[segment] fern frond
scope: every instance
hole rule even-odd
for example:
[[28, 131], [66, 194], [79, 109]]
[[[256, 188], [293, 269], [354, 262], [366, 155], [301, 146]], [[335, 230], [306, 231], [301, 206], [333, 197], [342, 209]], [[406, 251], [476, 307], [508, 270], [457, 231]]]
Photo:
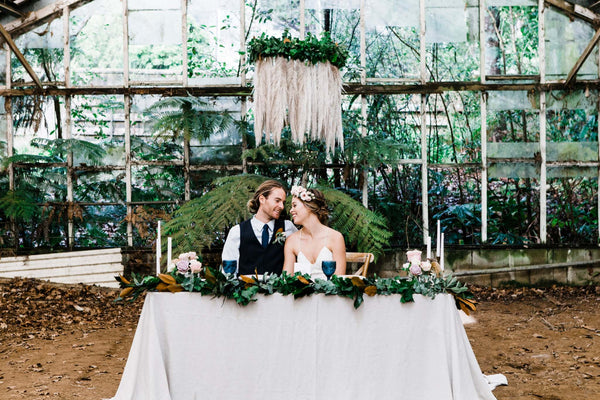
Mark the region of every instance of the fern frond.
[[[172, 219], [165, 224], [164, 235], [173, 237], [173, 242], [177, 244], [176, 251], [185, 252], [192, 250], [199, 251], [224, 242], [228, 230], [233, 226], [251, 217], [246, 205], [258, 186], [269, 177], [256, 175], [239, 175], [220, 178], [213, 181], [214, 188], [204, 195], [185, 204], [172, 215]], [[387, 221], [381, 216], [367, 209], [360, 203], [341, 191], [326, 187], [321, 188], [331, 210], [331, 227], [345, 235], [347, 247], [363, 252], [372, 252], [376, 257], [382, 254], [392, 234], [387, 228]]]
[[13, 191], [8, 191], [5, 195], [0, 198], [0, 208], [6, 216], [27, 221], [30, 220], [39, 213], [39, 209], [34, 198], [30, 195], [28, 191], [22, 190], [17, 190]]

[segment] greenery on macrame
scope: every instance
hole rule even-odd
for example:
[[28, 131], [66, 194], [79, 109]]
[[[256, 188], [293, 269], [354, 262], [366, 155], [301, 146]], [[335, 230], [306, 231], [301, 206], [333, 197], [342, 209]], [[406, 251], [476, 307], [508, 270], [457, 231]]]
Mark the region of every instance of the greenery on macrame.
[[[214, 188], [202, 196], [185, 204], [173, 214], [172, 219], [165, 224], [163, 236], [171, 236], [175, 246], [173, 253], [184, 253], [190, 249], [199, 252], [216, 244], [223, 244], [228, 230], [233, 226], [251, 217], [246, 205], [258, 186], [269, 178], [257, 175], [249, 175], [245, 174], [217, 179], [213, 182]], [[377, 256], [382, 254], [392, 233], [387, 228], [385, 219], [366, 208], [360, 203], [341, 191], [325, 187], [320, 187], [331, 210], [330, 226], [344, 234], [347, 246], [362, 252], [370, 252]]]
[[348, 50], [332, 41], [329, 32], [323, 32], [320, 39], [311, 33], [307, 33], [305, 39], [293, 38], [286, 30], [281, 37], [268, 36], [263, 32], [260, 37], [253, 37], [248, 43], [248, 49], [247, 54], [249, 63], [255, 63], [257, 59], [268, 57], [282, 57], [287, 59], [305, 61], [314, 64], [321, 62], [328, 62], [340, 69], [344, 66], [349, 55]]
[[369, 296], [380, 295], [400, 295], [400, 303], [413, 302], [413, 294], [420, 294], [432, 298], [441, 293], [450, 293], [455, 297], [458, 307], [468, 306], [468, 310], [475, 310], [473, 296], [464, 285], [451, 276], [432, 279], [423, 279], [419, 277], [405, 278], [370, 278], [333, 276], [331, 280], [311, 279], [310, 275], [295, 274], [290, 276], [284, 271], [282, 275], [244, 276], [237, 277], [233, 274], [225, 274], [216, 269], [208, 267], [203, 269], [198, 273], [180, 273], [175, 269], [169, 273], [142, 277], [133, 274], [131, 281], [122, 276], [115, 277], [122, 289], [116, 301], [128, 298], [132, 301], [147, 291], [174, 292], [189, 291], [211, 296], [231, 299], [244, 306], [256, 300], [256, 294], [269, 295], [275, 293], [292, 296], [299, 298], [313, 294], [336, 295], [353, 299], [354, 308], [360, 307], [364, 300], [364, 293]]

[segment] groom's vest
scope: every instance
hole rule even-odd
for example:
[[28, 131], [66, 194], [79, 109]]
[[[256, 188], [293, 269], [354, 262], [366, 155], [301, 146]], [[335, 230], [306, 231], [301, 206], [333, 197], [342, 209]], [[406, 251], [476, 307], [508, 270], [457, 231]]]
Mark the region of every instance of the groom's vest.
[[284, 245], [273, 243], [276, 236], [276, 232], [280, 229], [285, 230], [285, 224], [283, 219], [275, 220], [274, 231], [268, 246], [264, 248], [257, 238], [253, 230], [250, 220], [245, 221], [240, 224], [239, 269], [239, 274], [244, 275], [251, 275], [255, 274], [255, 268], [257, 274], [263, 274], [266, 272], [281, 274], [284, 260]]

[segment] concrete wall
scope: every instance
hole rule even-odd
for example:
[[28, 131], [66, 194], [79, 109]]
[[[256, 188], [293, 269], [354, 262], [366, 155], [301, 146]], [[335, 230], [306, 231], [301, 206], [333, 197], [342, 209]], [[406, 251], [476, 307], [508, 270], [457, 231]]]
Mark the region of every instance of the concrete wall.
[[[445, 248], [445, 271], [452, 272], [464, 282], [486, 286], [497, 287], [501, 282], [516, 281], [525, 284], [533, 284], [553, 281], [571, 284], [585, 284], [591, 282], [600, 282], [600, 248], [580, 248], [576, 249], [560, 248], [503, 249], [457, 247]], [[126, 276], [134, 272], [142, 275], [155, 273], [155, 260], [153, 251], [144, 249], [122, 249]], [[370, 266], [369, 275], [376, 274], [383, 277], [392, 277], [398, 275], [402, 266], [406, 261], [405, 250], [396, 250], [387, 253]], [[221, 249], [214, 248], [203, 254], [203, 263], [213, 266], [219, 265]], [[348, 273], [355, 272], [359, 265], [348, 265]]]
[[[486, 286], [497, 287], [501, 282], [514, 281], [525, 284], [536, 284], [553, 281], [578, 285], [593, 282], [600, 283], [600, 248], [579, 248], [575, 249], [563, 248], [498, 249], [480, 248], [450, 247], [445, 249], [444, 265], [447, 272], [451, 272], [465, 282]], [[406, 260], [405, 251], [398, 250], [387, 253], [382, 257], [370, 268], [370, 272], [384, 277], [394, 276], [398, 274], [402, 265]]]

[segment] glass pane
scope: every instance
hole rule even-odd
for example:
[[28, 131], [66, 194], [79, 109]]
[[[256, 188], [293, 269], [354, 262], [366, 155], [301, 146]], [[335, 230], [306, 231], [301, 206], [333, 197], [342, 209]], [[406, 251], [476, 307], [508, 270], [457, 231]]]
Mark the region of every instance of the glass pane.
[[4, 47], [0, 47], [0, 86], [6, 86], [7, 82], [6, 77], [6, 51]]
[[427, 72], [431, 81], [469, 81], [478, 80], [480, 74], [479, 49], [479, 16], [477, 7], [466, 7], [462, 4], [457, 8], [442, 7], [434, 8], [430, 7], [426, 8], [426, 52]]
[[[239, 127], [234, 121], [239, 121], [241, 118], [241, 103], [235, 99], [223, 98], [218, 100], [205, 98], [200, 100], [204, 103], [195, 107], [195, 114], [199, 117], [198, 123], [207, 128], [203, 130], [202, 136], [192, 137], [190, 142], [191, 150], [191, 163], [196, 164], [241, 164], [242, 136]], [[222, 118], [221, 113], [226, 114], [226, 116]]]
[[[64, 82], [64, 44], [63, 25], [62, 18], [56, 18], [49, 23], [35, 29], [20, 36], [15, 39], [15, 43], [41, 82]], [[13, 85], [17, 86], [23, 83], [33, 82], [33, 78], [29, 74], [21, 63], [13, 53], [11, 58], [12, 76]]]
[[488, 101], [487, 105], [489, 110], [522, 110], [535, 109], [539, 108], [539, 93], [531, 94], [530, 92], [522, 91], [492, 91], [488, 93]]
[[118, 171], [102, 172], [90, 172], [78, 171], [76, 175], [76, 183], [74, 186], [74, 201], [79, 202], [125, 202], [125, 173], [123, 169]]
[[[546, 74], [548, 80], [565, 79], [573, 67], [594, 35], [594, 28], [587, 23], [578, 19], [571, 19], [567, 16], [557, 12], [551, 8], [547, 8], [545, 12], [546, 18], [545, 24], [546, 40]], [[576, 76], [581, 79], [595, 79], [598, 75], [598, 49], [597, 45], [581, 67]]]
[[211, 2], [203, 0], [190, 0], [188, 4], [187, 24], [188, 34], [187, 48], [188, 58], [188, 76], [190, 85], [213, 84], [239, 84], [240, 64], [240, 30], [240, 6], [239, 1]]
[[71, 62], [71, 84], [78, 86], [106, 86], [123, 84], [123, 37], [122, 6], [120, 0], [96, 0], [72, 11], [70, 15], [70, 28], [71, 38], [70, 42]]
[[64, 98], [58, 97], [22, 96], [20, 97], [13, 97], [11, 103], [13, 116], [15, 147], [21, 151], [27, 149], [25, 152], [32, 150], [32, 154], [39, 153], [42, 149], [33, 149], [30, 145], [30, 141], [34, 138], [47, 140], [51, 139], [64, 138], [62, 122], [65, 118]]
[[[158, 4], [153, 3], [148, 5], [144, 2], [137, 2], [133, 4], [128, 4], [129, 8], [128, 24], [129, 30], [129, 56], [130, 80], [134, 82], [157, 82], [170, 83], [181, 82], [182, 78], [182, 22], [180, 2], [173, 2]], [[137, 3], [141, 4], [143, 9], [134, 9]]]
[[[162, 98], [158, 96], [133, 96], [131, 103], [131, 137], [132, 159], [137, 160], [183, 160], [183, 134], [180, 127], [180, 122], [184, 115], [194, 114], [193, 110], [185, 110], [183, 104], [172, 98]], [[160, 124], [165, 127], [164, 131]]]

